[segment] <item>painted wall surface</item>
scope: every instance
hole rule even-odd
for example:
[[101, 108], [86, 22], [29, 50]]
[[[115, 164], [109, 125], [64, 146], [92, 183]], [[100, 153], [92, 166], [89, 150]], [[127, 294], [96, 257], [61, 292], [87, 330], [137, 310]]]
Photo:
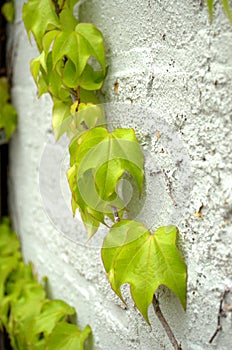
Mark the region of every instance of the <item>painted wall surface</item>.
[[[231, 349], [232, 329], [231, 312], [222, 319], [223, 330], [210, 346], [208, 342], [216, 328], [220, 295], [226, 287], [232, 288], [232, 151], [232, 31], [218, 3], [215, 7], [215, 21], [209, 25], [207, 9], [201, 1], [189, 0], [113, 1], [81, 0], [76, 11], [82, 21], [93, 22], [104, 33], [107, 63], [109, 67], [108, 75], [100, 97], [107, 105], [109, 125], [134, 127], [144, 151], [146, 160], [146, 190], [139, 204], [131, 203], [131, 211], [136, 219], [153, 229], [160, 225], [175, 224], [180, 228], [179, 246], [188, 265], [188, 305], [185, 313], [176, 297], [164, 288], [159, 288], [158, 295], [163, 312], [184, 350]], [[154, 350], [173, 349], [151, 306], [149, 313], [152, 325], [150, 329], [135, 308], [129, 294], [128, 285], [122, 290], [128, 305], [127, 309], [111, 290], [106, 278], [100, 255], [100, 245], [105, 232], [102, 228], [99, 235], [87, 244], [84, 228], [79, 218], [72, 218], [69, 202], [70, 196], [65, 178], [65, 172], [68, 166], [67, 141], [64, 137], [55, 145], [51, 127], [51, 102], [49, 96], [42, 96], [38, 101], [34, 83], [29, 71], [29, 61], [38, 54], [35, 45], [29, 45], [21, 17], [22, 1], [16, 1], [17, 13], [9, 44], [9, 63], [13, 73], [12, 97], [19, 114], [18, 129], [10, 144], [10, 178], [9, 185], [11, 214], [15, 228], [20, 235], [25, 259], [33, 261], [39, 276], [48, 275], [51, 297], [64, 299], [77, 308], [79, 326], [92, 325], [94, 350]], [[227, 304], [232, 301], [228, 295]]]

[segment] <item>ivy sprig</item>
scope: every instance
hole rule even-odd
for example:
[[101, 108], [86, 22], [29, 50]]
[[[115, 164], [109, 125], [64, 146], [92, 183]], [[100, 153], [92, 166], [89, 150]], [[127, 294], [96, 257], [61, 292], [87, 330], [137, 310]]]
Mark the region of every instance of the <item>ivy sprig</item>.
[[[186, 306], [186, 266], [176, 246], [177, 227], [171, 226], [161, 227], [153, 234], [141, 223], [124, 219], [127, 210], [125, 202], [120, 196], [118, 186], [125, 173], [130, 174], [134, 179], [141, 195], [144, 181], [144, 156], [133, 129], [120, 128], [112, 131], [107, 130], [104, 112], [97, 104], [95, 92], [102, 87], [106, 73], [105, 53], [103, 35], [92, 23], [78, 23], [73, 14], [73, 7], [77, 1], [73, 0], [30, 0], [23, 6], [23, 18], [28, 35], [33, 34], [39, 51], [39, 56], [31, 61], [31, 71], [38, 89], [38, 95], [49, 93], [53, 101], [53, 129], [57, 139], [65, 132], [71, 139], [69, 148], [70, 160], [70, 167], [67, 173], [68, 180], [72, 196], [72, 209], [75, 216], [77, 208], [86, 227], [89, 239], [95, 234], [102, 223], [111, 229], [104, 241], [102, 249], [102, 260], [113, 290], [123, 300], [120, 288], [124, 283], [130, 283], [131, 293], [137, 307], [145, 319], [149, 323], [147, 310], [159, 285], [165, 285], [176, 294], [185, 310]], [[37, 13], [31, 17], [33, 11]]]
[[71, 110], [72, 102], [94, 103], [98, 102], [94, 92], [102, 87], [106, 72], [104, 45], [102, 33], [91, 23], [78, 23], [73, 14], [73, 7], [77, 1], [68, 0], [64, 1], [41, 0], [31, 0], [23, 5], [23, 20], [29, 37], [33, 35], [39, 51], [40, 55], [31, 61], [31, 72], [38, 89], [38, 95], [39, 97], [45, 93], [49, 93], [54, 103], [53, 112], [53, 129], [57, 139], [64, 133], [68, 131], [67, 126], [65, 130], [62, 126], [67, 118], [75, 118], [76, 111]]

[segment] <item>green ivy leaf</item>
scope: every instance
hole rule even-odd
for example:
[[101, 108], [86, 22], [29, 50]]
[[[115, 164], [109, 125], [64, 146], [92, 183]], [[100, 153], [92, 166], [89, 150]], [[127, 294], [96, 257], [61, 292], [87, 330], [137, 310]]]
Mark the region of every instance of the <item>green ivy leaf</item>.
[[93, 91], [89, 91], [81, 88], [80, 91], [80, 102], [87, 103], [99, 104], [100, 102], [96, 96], [95, 92]]
[[147, 322], [149, 323], [148, 314], [148, 307], [151, 303], [155, 292], [160, 285], [164, 285], [174, 292], [181, 302], [184, 309], [186, 308], [186, 266], [176, 247], [176, 237], [178, 230], [175, 226], [160, 227], [152, 235], [144, 225], [138, 222], [126, 220], [122, 221], [114, 225], [104, 240], [102, 251], [102, 260], [112, 288], [119, 297], [124, 301], [121, 293], [120, 288], [124, 283], [129, 283], [132, 297], [137, 307]]
[[0, 112], [0, 127], [3, 127], [5, 131], [5, 133], [8, 139], [11, 137], [14, 132], [16, 128], [17, 122], [17, 113], [14, 107], [10, 104], [6, 104]]
[[84, 350], [84, 344], [86, 340], [87, 340], [91, 333], [91, 329], [90, 326], [86, 326], [84, 330], [80, 331], [77, 326], [71, 324], [65, 323], [61, 323], [56, 326], [51, 335], [49, 338], [47, 345], [46, 350]]
[[[94, 57], [99, 63], [102, 69], [101, 74], [104, 78], [106, 69], [105, 68], [105, 55], [104, 50], [103, 37], [101, 33], [93, 24], [82, 23], [77, 25], [74, 31], [62, 31], [55, 37], [53, 47], [52, 53], [53, 61], [53, 67], [55, 67], [59, 61], [62, 61], [65, 57], [71, 60], [74, 65], [73, 69], [70, 64], [68, 70], [72, 69], [72, 76], [69, 78], [74, 80], [79, 79], [83, 73], [86, 67], [88, 61], [90, 57]], [[76, 73], [73, 78], [73, 71], [75, 67]], [[67, 80], [67, 74], [66, 77]]]
[[60, 13], [60, 21], [62, 29], [62, 30], [67, 31], [73, 31], [78, 23], [73, 13], [73, 7], [76, 2], [77, 4], [77, 0], [76, 0], [72, 2], [74, 3], [70, 3], [70, 1], [65, 1], [64, 6], [61, 12]]
[[14, 22], [15, 12], [14, 3], [12, 2], [8, 2], [4, 4], [1, 9], [2, 14], [3, 14], [7, 21], [10, 21], [8, 22], [12, 23]]
[[9, 94], [9, 87], [7, 79], [5, 77], [1, 77], [3, 78], [0, 78], [0, 128], [3, 128], [5, 132], [7, 138], [9, 139], [15, 130], [17, 122], [17, 114], [15, 108], [8, 102], [10, 97]]
[[214, 0], [206, 0], [208, 8], [210, 19], [211, 23], [213, 19], [213, 12]]
[[36, 339], [40, 333], [43, 333], [45, 337], [48, 337], [58, 322], [65, 321], [66, 315], [75, 315], [75, 309], [69, 306], [68, 304], [61, 300], [46, 300], [43, 305], [41, 311], [32, 321], [27, 331], [26, 340], [28, 343], [32, 343], [36, 341]]
[[230, 2], [227, 0], [221, 0], [224, 10], [225, 13], [231, 24], [232, 26], [232, 11], [230, 6]]
[[88, 64], [87, 64], [82, 74], [77, 81], [77, 85], [82, 87], [83, 89], [90, 90], [98, 90], [102, 87], [105, 76], [102, 71], [94, 71], [92, 67]]
[[45, 33], [50, 30], [60, 28], [60, 23], [57, 15], [56, 14], [54, 2], [51, 0], [30, 0], [23, 5], [23, 18], [24, 24], [28, 34], [30, 40], [30, 33], [33, 34], [40, 52], [42, 51], [42, 39]]
[[[19, 241], [15, 233], [10, 229], [8, 221], [3, 221], [0, 225], [0, 238], [1, 236], [0, 243], [0, 257], [3, 257], [11, 255], [19, 251], [20, 246]], [[1, 273], [0, 275], [1, 277]]]
[[7, 330], [8, 333], [17, 335], [17, 344], [12, 344], [13, 348], [18, 346], [23, 349], [25, 345], [25, 341], [27, 336], [28, 329], [35, 316], [39, 314], [41, 310], [45, 297], [45, 293], [41, 285], [40, 286], [36, 280], [25, 280], [19, 282], [18, 287], [16, 283], [13, 288], [21, 290], [17, 298], [12, 299], [10, 309], [10, 313], [8, 325]]
[[51, 46], [53, 42], [56, 37], [60, 32], [59, 30], [53, 30], [48, 32], [43, 36], [42, 41], [42, 46], [46, 59], [51, 47]]
[[[133, 129], [117, 129], [110, 133], [104, 128], [98, 127], [86, 131], [76, 137], [71, 141], [69, 150], [70, 152], [70, 160], [71, 168], [68, 172], [68, 178], [73, 200], [72, 202], [74, 213], [76, 208], [80, 208], [81, 213], [88, 213], [97, 221], [100, 215], [101, 222], [104, 223], [104, 216], [112, 217], [112, 207], [117, 208], [119, 212], [124, 210], [124, 205], [117, 193], [117, 185], [126, 170], [134, 177], [141, 193], [144, 178], [143, 163], [143, 155], [140, 147], [138, 143]], [[86, 222], [85, 217], [83, 217], [84, 224]], [[90, 237], [92, 231], [88, 231]], [[88, 220], [88, 225], [92, 226]]]
[[78, 135], [87, 129], [91, 129], [97, 127], [95, 126], [100, 126], [104, 127], [106, 123], [106, 120], [104, 111], [102, 107], [103, 106], [96, 105], [92, 103], [82, 103], [78, 104], [78, 102], [75, 102], [71, 107], [71, 115], [73, 116], [70, 121], [70, 123], [67, 129], [69, 137], [72, 138]]
[[[1, 307], [3, 297], [5, 293], [5, 282], [9, 275], [16, 267], [18, 263], [20, 256], [15, 254], [16, 255], [10, 256], [6, 256], [4, 257], [0, 256], [0, 311], [1, 311]], [[0, 329], [1, 327], [2, 312], [1, 312], [0, 313]]]
[[96, 210], [95, 207], [97, 207], [99, 202], [99, 197], [96, 193], [96, 188], [95, 188], [93, 175], [91, 170], [86, 172], [84, 177], [80, 177], [77, 181], [76, 176], [76, 169], [75, 165], [68, 170], [67, 174], [69, 185], [72, 190], [72, 206], [73, 214], [75, 215], [76, 210], [79, 209], [81, 216], [86, 228], [88, 235], [88, 240], [95, 234], [99, 227], [100, 223], [104, 223], [104, 214], [101, 206], [101, 210]]
[[62, 134], [66, 133], [70, 129], [69, 124], [70, 126], [71, 121], [69, 117], [71, 117], [70, 108], [69, 104], [58, 100], [54, 102], [52, 118], [52, 125], [54, 132], [56, 140], [58, 140]]

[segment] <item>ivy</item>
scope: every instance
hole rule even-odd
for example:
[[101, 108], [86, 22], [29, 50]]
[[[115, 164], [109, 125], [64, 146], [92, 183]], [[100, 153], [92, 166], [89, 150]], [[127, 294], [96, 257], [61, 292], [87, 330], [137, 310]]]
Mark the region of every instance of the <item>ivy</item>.
[[149, 323], [148, 314], [148, 307], [152, 302], [154, 293], [160, 285], [164, 285], [174, 292], [181, 302], [184, 309], [186, 309], [186, 267], [176, 247], [176, 236], [178, 231], [175, 226], [167, 226], [158, 228], [155, 233], [151, 234], [143, 224], [138, 222], [126, 220], [123, 220], [111, 227], [109, 234], [105, 237], [102, 249], [102, 259], [112, 288], [124, 302], [120, 289], [124, 283], [129, 283], [132, 296], [136, 305], [147, 322]]
[[[102, 86], [106, 72], [105, 57], [103, 39], [101, 32], [92, 24], [88, 23], [78, 23], [73, 14], [73, 7], [77, 1], [69, 1], [57, 2], [50, 0], [31, 0], [23, 5], [23, 20], [29, 37], [33, 33], [40, 55], [31, 61], [31, 72], [38, 89], [38, 97], [45, 93], [49, 93], [54, 103], [52, 124], [55, 135], [57, 139], [69, 129], [62, 127], [63, 122], [70, 117], [74, 119], [76, 110], [72, 109], [73, 100], [85, 103], [94, 103], [98, 102], [96, 97], [93, 91], [100, 89]], [[90, 64], [90, 58], [96, 60]]]
[[[73, 9], [78, 0], [28, 0], [23, 7], [23, 20], [30, 40], [33, 35], [40, 55], [31, 61], [30, 67], [32, 75], [38, 90], [38, 97], [46, 93], [50, 94], [53, 103], [52, 124], [56, 140], [65, 133], [70, 139], [70, 167], [66, 173], [72, 195], [72, 209], [75, 216], [77, 208], [86, 227], [89, 239], [95, 234], [101, 224], [111, 227], [103, 242], [102, 253], [102, 260], [112, 288], [124, 302], [120, 287], [129, 282], [132, 297], [138, 309], [149, 324], [148, 307], [152, 303], [158, 308], [157, 300], [154, 294], [160, 285], [165, 285], [178, 297], [184, 309], [186, 308], [186, 266], [176, 246], [178, 230], [175, 226], [160, 227], [153, 234], [141, 223], [131, 220], [125, 220], [126, 205], [118, 193], [118, 185], [125, 173], [129, 173], [135, 180], [141, 195], [144, 181], [144, 158], [133, 129], [117, 129], [111, 132], [107, 130], [106, 119], [95, 93], [102, 87], [106, 74], [106, 66], [103, 34], [91, 23], [78, 23], [73, 13]], [[67, 322], [69, 316], [74, 314], [75, 310], [64, 302], [57, 300], [49, 301], [42, 286], [35, 278], [31, 265], [25, 265], [22, 260], [17, 237], [11, 230], [8, 223], [5, 219], [0, 226], [1, 239], [0, 247], [0, 327], [6, 329], [10, 336], [12, 347], [16, 349], [46, 349], [51, 350], [82, 349], [92, 330], [88, 326], [81, 332], [78, 327]], [[4, 128], [8, 139], [13, 132], [16, 124], [16, 112], [9, 102], [8, 85], [6, 78], [0, 78], [0, 127]], [[2, 6], [2, 12], [11, 23], [14, 18], [13, 2], [8, 2]], [[225, 13], [232, 24], [232, 16], [229, 0], [220, 0]], [[206, 0], [211, 21], [213, 20], [214, 0]], [[175, 341], [175, 348], [181, 348]]]
[[[52, 300], [48, 299], [42, 284], [37, 281], [31, 264], [27, 265], [23, 262], [20, 250], [20, 243], [15, 233], [11, 230], [8, 219], [4, 218], [0, 224], [0, 330], [6, 329], [13, 349], [40, 350], [50, 350], [61, 349], [65, 350], [76, 349], [84, 350], [84, 344], [91, 334], [91, 328], [88, 326], [82, 331], [75, 325], [68, 323], [69, 317], [75, 315], [75, 309], [63, 301], [59, 300]], [[60, 348], [58, 341], [60, 341]]]
[[[133, 129], [120, 128], [112, 131], [107, 129], [104, 111], [98, 104], [95, 92], [102, 87], [106, 73], [106, 67], [103, 34], [91, 23], [78, 23], [73, 14], [73, 8], [77, 1], [73, 0], [30, 0], [23, 5], [23, 20], [29, 37], [33, 35], [39, 51], [39, 56], [31, 61], [31, 72], [38, 89], [38, 96], [48, 92], [53, 100], [52, 122], [54, 133], [57, 139], [65, 133], [70, 137], [70, 167], [67, 172], [67, 176], [72, 196], [72, 209], [75, 216], [77, 208], [86, 227], [89, 239], [96, 233], [101, 223], [110, 227], [110, 232], [105, 238], [102, 249], [102, 260], [112, 288], [122, 300], [120, 288], [124, 283], [130, 283], [132, 296], [138, 309], [149, 324], [148, 308], [154, 297], [154, 293], [161, 284], [165, 285], [177, 295], [185, 310], [186, 304], [186, 267], [176, 246], [177, 228], [172, 226], [160, 227], [153, 235], [140, 223], [130, 220], [125, 220], [125, 214], [127, 210], [125, 202], [119, 195], [118, 183], [126, 173], [133, 177], [141, 194], [144, 181], [144, 159], [142, 151]], [[73, 339], [69, 338], [69, 349], [75, 348], [73, 343], [78, 335], [72, 326], [67, 325], [61, 330], [58, 324], [49, 340], [54, 340], [53, 349], [63, 349], [62, 341], [66, 338], [66, 331], [73, 329]]]
[[17, 114], [15, 109], [11, 103], [10, 102], [9, 86], [8, 81], [6, 77], [1, 77], [0, 80], [0, 128], [3, 128], [5, 132], [7, 139], [9, 139], [15, 130], [16, 129], [17, 121]]

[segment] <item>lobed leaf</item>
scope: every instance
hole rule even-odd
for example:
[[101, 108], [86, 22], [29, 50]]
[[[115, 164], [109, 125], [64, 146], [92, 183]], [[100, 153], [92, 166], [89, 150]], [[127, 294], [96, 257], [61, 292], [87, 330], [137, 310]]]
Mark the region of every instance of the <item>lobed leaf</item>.
[[[117, 193], [117, 185], [126, 170], [134, 177], [141, 193], [144, 176], [143, 165], [143, 155], [140, 147], [138, 143], [133, 129], [116, 129], [111, 133], [102, 127], [98, 127], [83, 132], [72, 140], [70, 144], [70, 163], [71, 167], [67, 174], [72, 195], [72, 205], [74, 213], [78, 207], [83, 215], [89, 214], [91, 218], [90, 222], [83, 216], [84, 223], [88, 222], [89, 227], [91, 228], [91, 220], [99, 220], [100, 214], [100, 222], [104, 223], [104, 216], [112, 217], [112, 207], [115, 207], [122, 214], [125, 209], [125, 205]], [[95, 226], [94, 230], [89, 231], [89, 236], [96, 232], [98, 225], [94, 222]]]
[[148, 314], [148, 307], [151, 303], [155, 292], [160, 285], [164, 285], [174, 292], [181, 302], [184, 309], [186, 308], [186, 266], [176, 246], [176, 238], [178, 230], [175, 226], [167, 226], [158, 228], [152, 235], [144, 225], [138, 222], [126, 220], [120, 222], [115, 224], [111, 229], [108, 235], [105, 237], [102, 249], [102, 258], [105, 269], [112, 288], [119, 297], [124, 301], [120, 289], [123, 284], [129, 283], [132, 297], [137, 307], [147, 322], [149, 323]]
[[60, 28], [60, 23], [57, 15], [55, 9], [55, 3], [51, 0], [30, 0], [23, 5], [23, 21], [29, 37], [30, 39], [30, 34], [32, 33], [34, 37], [40, 52], [42, 51], [42, 40], [44, 35], [47, 31]]
[[81, 133], [87, 129], [91, 129], [96, 127], [97, 126], [105, 126], [106, 122], [106, 120], [103, 108], [101, 106], [93, 104], [94, 103], [78, 103], [78, 101], [76, 101], [71, 107], [70, 109], [72, 117], [68, 128], [69, 130], [68, 134], [70, 138], [77, 137]]
[[66, 316], [75, 314], [75, 309], [69, 306], [68, 304], [61, 300], [50, 300], [46, 299], [43, 304], [40, 313], [34, 317], [27, 330], [26, 339], [27, 343], [33, 343], [39, 335], [42, 332], [46, 339], [52, 332], [57, 323], [61, 321], [65, 321]]
[[84, 350], [84, 344], [85, 342], [91, 334], [91, 328], [87, 325], [84, 330], [80, 331], [77, 327], [71, 324], [65, 323], [61, 323], [57, 325], [49, 338], [46, 350]]
[[12, 349], [42, 350], [55, 348], [59, 349], [59, 344], [55, 342], [58, 337], [57, 332], [61, 334], [64, 349], [83, 349], [84, 343], [90, 334], [92, 330], [87, 326], [82, 333], [78, 327], [67, 323], [67, 316], [75, 314], [75, 309], [64, 302], [60, 300], [47, 300], [42, 286], [37, 280], [34, 275], [32, 265], [25, 265], [19, 250], [19, 241], [14, 232], [10, 229], [9, 220], [4, 218], [0, 224], [0, 324], [0, 329], [5, 329], [10, 340]]
[[[52, 54], [53, 68], [55, 68], [65, 57], [66, 61], [63, 68], [60, 72], [62, 78], [65, 85], [76, 88], [79, 86], [87, 90], [95, 90], [101, 87], [106, 73], [105, 62], [105, 55], [104, 50], [103, 37], [101, 33], [93, 24], [81, 23], [76, 26], [75, 30], [71, 31], [69, 30], [61, 31], [54, 36], [54, 40]], [[92, 67], [88, 63], [90, 57], [94, 57], [101, 66], [101, 71], [94, 71]], [[49, 37], [44, 39], [44, 46], [47, 51], [51, 44], [52, 34]]]

